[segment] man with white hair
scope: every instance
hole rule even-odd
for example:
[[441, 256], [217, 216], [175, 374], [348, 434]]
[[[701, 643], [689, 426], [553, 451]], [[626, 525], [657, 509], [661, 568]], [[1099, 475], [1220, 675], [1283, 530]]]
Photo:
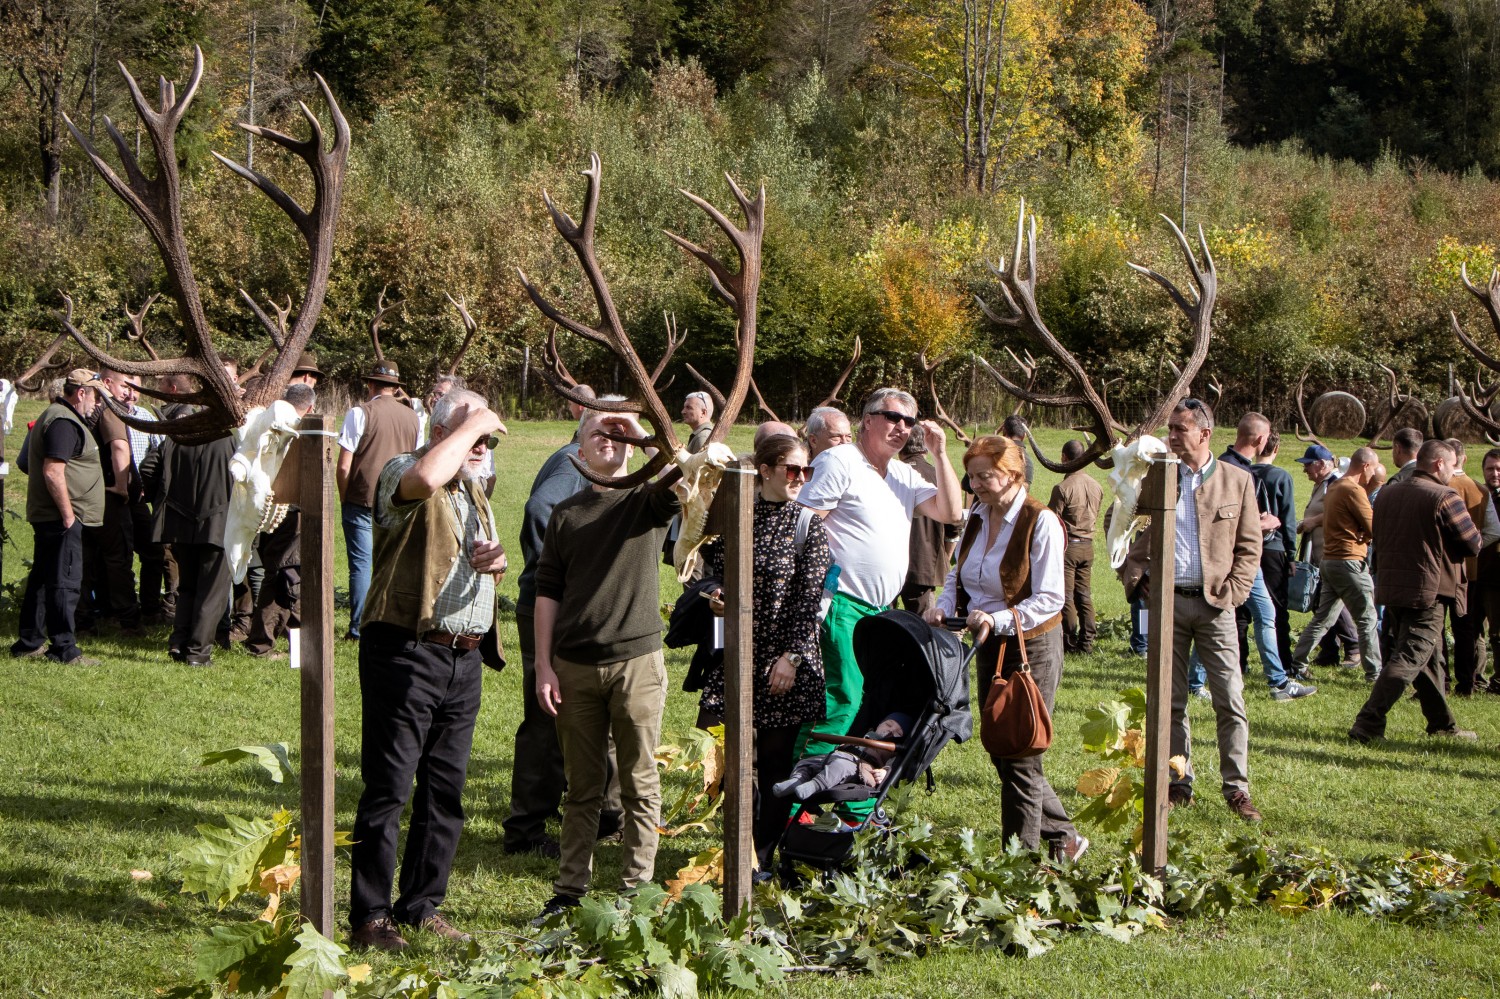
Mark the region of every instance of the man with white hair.
[[[808, 739], [814, 727], [828, 733], [847, 734], [861, 705], [864, 681], [853, 652], [853, 631], [859, 620], [889, 608], [904, 586], [909, 560], [908, 538], [915, 513], [944, 524], [957, 523], [962, 512], [959, 482], [946, 452], [946, 435], [934, 421], [918, 421], [916, 399], [897, 388], [881, 388], [872, 393], [865, 402], [858, 441], [834, 446], [821, 454], [798, 500], [823, 518], [838, 575], [831, 585], [835, 592], [823, 623], [820, 639], [825, 673], [826, 720], [805, 726], [799, 737], [798, 756], [830, 752], [833, 745]], [[935, 469], [935, 482], [929, 483], [914, 467], [896, 459], [912, 432], [922, 432]]]
[[691, 453], [697, 453], [705, 448], [713, 431], [713, 401], [705, 391], [694, 391], [686, 396], [681, 413], [683, 420], [691, 430], [691, 434], [684, 447]]
[[[490, 506], [479, 484], [485, 451], [494, 447], [504, 426], [482, 397], [466, 390], [452, 390], [434, 408], [431, 442], [390, 459], [379, 473], [374, 492], [374, 542], [371, 580], [361, 626], [359, 669], [362, 710], [361, 770], [364, 786], [352, 832], [350, 918], [353, 946], [397, 952], [408, 945], [398, 925], [418, 928], [450, 940], [469, 940], [439, 913], [464, 820], [462, 796], [481, 693], [482, 643], [494, 627], [497, 584], [507, 565]], [[399, 899], [390, 899], [400, 820], [416, 779], [416, 798], [403, 856]], [[495, 648], [490, 665], [502, 665]]]
[[808, 416], [805, 426], [805, 435], [808, 443], [810, 460], [815, 462], [819, 455], [838, 445], [852, 443], [853, 437], [849, 417], [835, 407], [816, 407]]

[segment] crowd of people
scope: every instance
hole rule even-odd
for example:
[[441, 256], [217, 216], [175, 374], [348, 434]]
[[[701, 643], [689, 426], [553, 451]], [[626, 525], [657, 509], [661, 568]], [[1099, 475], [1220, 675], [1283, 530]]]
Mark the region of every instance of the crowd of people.
[[[865, 750], [833, 744], [825, 736], [852, 732], [864, 695], [854, 636], [860, 622], [900, 603], [934, 627], [966, 628], [975, 638], [979, 704], [992, 684], [1027, 667], [1050, 711], [1068, 654], [1090, 654], [1098, 635], [1091, 590], [1102, 488], [1085, 469], [1063, 476], [1044, 503], [1032, 495], [1027, 426], [1017, 417], [969, 445], [955, 469], [940, 425], [919, 418], [916, 400], [900, 388], [880, 388], [851, 416], [829, 406], [813, 410], [801, 432], [781, 422], [760, 425], [754, 439], [752, 719], [758, 796], [753, 831], [758, 879], [772, 877], [778, 843], [804, 798], [836, 781], [879, 781], [913, 716], [900, 710], [879, 721]], [[1312, 669], [1336, 664], [1362, 673], [1372, 687], [1347, 736], [1363, 744], [1384, 736], [1387, 714], [1413, 686], [1430, 736], [1474, 740], [1455, 720], [1447, 694], [1500, 693], [1500, 448], [1482, 455], [1482, 484], [1464, 474], [1464, 444], [1398, 432], [1390, 478], [1377, 450], [1359, 447], [1342, 464], [1320, 443], [1297, 459], [1315, 488], [1299, 519], [1272, 422], [1257, 412], [1241, 417], [1232, 446], [1215, 457], [1211, 407], [1188, 397], [1170, 413], [1165, 445], [1180, 459], [1170, 598], [1173, 602], [1171, 752], [1188, 762], [1168, 793], [1174, 808], [1194, 803], [1188, 707], [1195, 695], [1213, 702], [1223, 800], [1238, 818], [1261, 819], [1251, 797], [1245, 683], [1252, 637], [1272, 700], [1312, 697]], [[362, 791], [353, 834], [350, 920], [355, 946], [400, 950], [411, 927], [466, 941], [440, 911], [464, 820], [463, 793], [485, 667], [505, 665], [496, 630], [498, 583], [510, 566], [491, 506], [500, 417], [456, 375], [440, 377], [421, 407], [409, 406], [398, 368], [380, 359], [365, 377], [370, 398], [348, 411], [339, 434], [338, 484], [350, 579], [350, 640], [359, 643]], [[633, 415], [584, 405], [595, 393], [580, 385], [572, 409], [577, 431], [538, 471], [523, 510], [516, 615], [523, 677], [504, 850], [556, 859], [557, 876], [540, 920], [578, 905], [590, 888], [597, 842], [622, 842], [621, 891], [653, 879], [662, 809], [656, 753], [667, 695], [659, 564], [680, 511], [674, 492], [652, 483], [617, 489], [642, 430]], [[88, 664], [76, 635], [111, 619], [124, 636], [170, 620], [172, 659], [200, 667], [234, 640], [256, 657], [278, 657], [277, 639], [297, 623], [300, 546], [294, 462], [285, 464], [273, 490], [287, 514], [257, 540], [258, 564], [241, 587], [231, 584], [224, 544], [230, 440], [187, 446], [124, 423], [103, 398], [140, 420], [174, 416], [188, 401], [141, 407], [138, 378], [78, 368], [29, 431], [21, 458], [36, 548], [12, 655]], [[1000, 784], [1000, 833], [1065, 863], [1089, 848], [1047, 780], [1044, 755], [993, 759]], [[700, 692], [699, 724], [712, 726], [726, 712], [722, 658], [700, 645], [686, 687]], [[1134, 540], [1119, 573], [1132, 608], [1146, 607], [1153, 584], [1153, 523]], [[684, 602], [722, 615], [723, 545], [703, 547]], [[1288, 618], [1293, 577], [1309, 563], [1321, 569], [1311, 621], [1293, 644]], [[713, 401], [694, 392], [683, 403], [690, 452], [709, 443]], [[316, 405], [317, 359], [305, 354], [284, 399], [303, 415]], [[869, 820], [873, 802], [850, 800], [838, 812], [851, 825]], [[394, 901], [401, 818], [411, 808]], [[160, 387], [170, 397], [190, 390], [170, 377]], [[1062, 457], [1076, 461], [1085, 445], [1070, 440]]]

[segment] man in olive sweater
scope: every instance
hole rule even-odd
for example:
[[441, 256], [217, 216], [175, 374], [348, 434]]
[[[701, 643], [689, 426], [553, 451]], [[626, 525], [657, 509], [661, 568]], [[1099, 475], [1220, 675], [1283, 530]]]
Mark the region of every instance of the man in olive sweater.
[[[547, 525], [535, 580], [534, 639], [536, 697], [543, 709], [555, 716], [567, 782], [558, 877], [541, 919], [577, 904], [589, 887], [594, 849], [607, 782], [606, 754], [609, 735], [614, 735], [623, 810], [623, 890], [653, 879], [661, 801], [659, 776], [654, 759], [666, 697], [666, 671], [662, 651], [658, 558], [668, 524], [680, 506], [671, 491], [647, 485], [626, 489], [595, 485], [558, 503]], [[609, 438], [609, 434], [643, 436], [633, 418], [601, 412], [584, 420], [579, 432], [579, 458], [595, 474], [614, 479], [625, 473], [632, 448]]]

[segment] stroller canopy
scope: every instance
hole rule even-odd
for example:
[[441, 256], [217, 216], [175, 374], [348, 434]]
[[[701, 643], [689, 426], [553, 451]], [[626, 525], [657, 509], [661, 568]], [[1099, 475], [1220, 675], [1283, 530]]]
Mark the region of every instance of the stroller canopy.
[[962, 645], [953, 633], [931, 626], [910, 611], [891, 610], [859, 620], [853, 632], [854, 652], [864, 678], [864, 694], [860, 712], [850, 731], [858, 733], [870, 729], [892, 711], [905, 711], [920, 719], [917, 732], [912, 733], [918, 742], [902, 769], [907, 780], [925, 770], [949, 739], [962, 742], [972, 736], [973, 724], [969, 706], [969, 676]]

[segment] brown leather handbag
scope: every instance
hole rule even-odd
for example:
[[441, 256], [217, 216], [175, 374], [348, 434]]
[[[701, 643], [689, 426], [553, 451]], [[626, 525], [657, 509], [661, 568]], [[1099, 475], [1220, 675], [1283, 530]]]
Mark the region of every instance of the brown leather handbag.
[[1018, 627], [1016, 636], [1021, 662], [1008, 679], [1001, 678], [1008, 637], [1000, 640], [994, 675], [981, 712], [980, 736], [982, 744], [991, 757], [997, 759], [1019, 759], [1038, 755], [1049, 749], [1053, 735], [1052, 720], [1042, 695], [1031, 674], [1024, 637]]

